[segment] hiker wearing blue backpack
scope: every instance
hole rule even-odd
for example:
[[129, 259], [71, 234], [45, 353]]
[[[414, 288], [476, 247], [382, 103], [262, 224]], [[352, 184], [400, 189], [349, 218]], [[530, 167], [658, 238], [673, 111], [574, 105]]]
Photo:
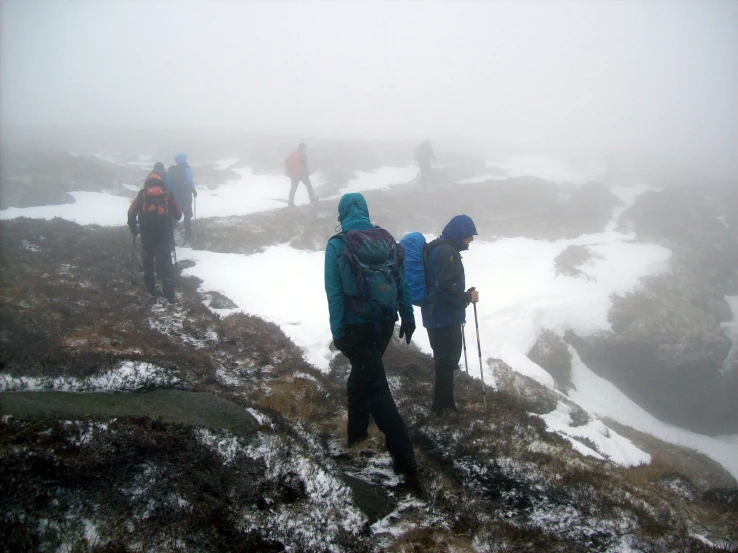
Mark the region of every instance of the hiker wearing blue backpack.
[[405, 251], [386, 230], [372, 225], [364, 196], [351, 192], [342, 197], [338, 206], [338, 217], [342, 230], [328, 241], [325, 258], [325, 286], [329, 309], [331, 330], [334, 344], [350, 361], [351, 370], [347, 383], [348, 409], [347, 440], [349, 447], [367, 439], [370, 415], [384, 434], [388, 451], [393, 458], [395, 471], [404, 474], [407, 488], [418, 491], [419, 487], [417, 465], [408, 430], [396, 406], [388, 384], [382, 359], [392, 337], [399, 312], [401, 323], [399, 334], [409, 344], [416, 327], [410, 293], [405, 278]]
[[175, 164], [169, 167], [167, 174], [169, 179], [167, 184], [173, 192], [177, 201], [181, 207], [184, 217], [185, 241], [189, 243], [192, 241], [192, 237], [193, 199], [197, 197], [197, 192], [193, 178], [193, 172], [187, 161], [188, 155], [183, 153], [179, 153], [174, 156]]
[[479, 300], [479, 293], [475, 288], [466, 289], [464, 268], [460, 253], [467, 250], [477, 232], [472, 219], [465, 215], [456, 215], [444, 228], [441, 236], [427, 244], [422, 234], [414, 232], [401, 239], [401, 244], [406, 248], [408, 259], [407, 277], [414, 303], [420, 306], [424, 326], [427, 330], [434, 358], [435, 372], [435, 381], [432, 411], [440, 416], [445, 410], [457, 411], [454, 396], [454, 371], [459, 368], [458, 364], [462, 353], [462, 326], [465, 322], [466, 306]]

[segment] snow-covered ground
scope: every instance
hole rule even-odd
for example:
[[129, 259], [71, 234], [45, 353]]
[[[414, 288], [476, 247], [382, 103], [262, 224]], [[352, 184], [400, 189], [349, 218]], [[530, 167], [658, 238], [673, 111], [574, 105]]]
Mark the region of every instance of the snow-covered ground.
[[484, 163], [488, 173], [460, 180], [458, 184], [471, 184], [493, 180], [499, 180], [508, 178], [530, 176], [565, 184], [581, 185], [589, 181], [596, 180], [606, 172], [600, 164], [584, 164], [576, 165], [549, 158], [534, 156], [519, 156], [504, 160], [491, 160]]
[[[670, 251], [656, 244], [636, 243], [631, 235], [616, 232], [612, 223], [604, 232], [549, 242], [520, 238], [508, 238], [489, 243], [475, 241], [464, 255], [468, 283], [481, 291], [478, 307], [479, 338], [473, 330], [474, 314], [470, 307], [467, 343], [480, 341], [483, 358], [500, 358], [512, 368], [550, 387], [554, 384], [549, 374], [525, 356], [545, 327], [561, 334], [569, 328], [582, 335], [610, 328], [607, 319], [611, 293], [632, 290], [643, 276], [669, 270]], [[180, 248], [177, 257], [197, 262], [184, 272], [202, 279], [202, 291], [219, 291], [231, 299], [241, 310], [276, 323], [303, 350], [306, 359], [320, 369], [326, 370], [334, 354], [328, 349], [331, 341], [326, 302], [323, 293], [323, 252], [303, 252], [281, 244], [254, 255], [226, 254]], [[670, 442], [691, 447], [717, 460], [738, 479], [738, 444], [735, 440], [714, 438], [698, 435], [659, 421], [637, 406], [609, 382], [596, 376], [575, 355], [572, 398], [595, 415], [606, 416]], [[283, 176], [254, 176], [250, 169], [237, 169], [240, 179], [198, 194], [198, 207], [209, 216], [237, 215], [282, 207], [290, 185]], [[123, 225], [130, 200], [102, 193], [74, 192], [75, 204], [0, 211], [0, 218], [7, 219], [22, 216], [47, 219], [57, 216], [84, 224]], [[605, 432], [599, 421], [573, 430], [564, 405], [545, 417], [550, 429], [574, 438], [587, 438], [612, 460], [625, 465], [641, 463], [649, 458], [611, 430]], [[509, 175], [532, 175], [554, 181], [579, 184], [597, 176], [598, 167], [571, 167], [555, 161], [528, 158], [497, 165], [506, 168]], [[354, 192], [408, 183], [417, 171], [411, 168], [383, 168], [372, 174], [361, 173], [342, 190]], [[554, 259], [570, 245], [586, 246], [597, 255], [579, 268], [588, 278], [575, 278], [555, 274]], [[612, 187], [612, 191], [623, 200], [614, 217], [631, 205], [637, 195], [650, 190], [645, 184], [637, 187]], [[423, 351], [431, 352], [426, 332], [419, 330], [412, 339]], [[299, 188], [296, 203], [301, 204], [309, 200], [303, 186]], [[495, 386], [494, 376], [487, 366], [484, 375], [486, 384]], [[292, 286], [291, 275], [300, 274], [305, 287]], [[305, 294], [303, 288], [314, 289], [316, 294]], [[231, 165], [232, 160], [225, 160], [219, 166]], [[469, 373], [477, 374], [476, 366], [472, 366]]]
[[127, 211], [131, 203], [131, 199], [106, 193], [82, 191], [69, 193], [76, 199], [74, 203], [58, 205], [21, 208], [11, 207], [0, 211], [0, 219], [14, 219], [20, 217], [24, 217], [40, 219], [51, 219], [58, 217], [84, 225], [94, 224], [106, 226], [115, 226], [127, 224]]
[[[205, 214], [209, 217], [221, 217], [237, 215], [243, 215], [277, 208], [285, 207], [290, 188], [290, 181], [284, 175], [255, 175], [250, 168], [231, 169], [240, 176], [239, 178], [210, 190], [198, 190], [197, 207], [200, 213]], [[310, 203], [305, 187], [300, 185], [296, 194], [295, 203], [299, 205]], [[318, 182], [318, 178], [313, 179]]]
[[406, 184], [415, 179], [418, 173], [418, 167], [415, 165], [410, 165], [403, 167], [382, 167], [373, 172], [356, 171], [357, 176], [348, 183], [347, 186], [341, 189], [338, 195], [330, 197], [338, 199], [342, 195], [347, 193], [386, 189], [393, 186]]

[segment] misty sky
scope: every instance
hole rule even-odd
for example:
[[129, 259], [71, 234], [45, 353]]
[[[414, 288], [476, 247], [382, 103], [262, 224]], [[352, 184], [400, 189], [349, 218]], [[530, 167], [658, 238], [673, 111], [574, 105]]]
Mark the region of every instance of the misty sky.
[[625, 152], [643, 151], [708, 162], [723, 171], [738, 168], [738, 1], [559, 2], [433, 1], [183, 1], [106, 0], [98, 1], [2, 0], [0, 110], [3, 124], [222, 127], [316, 136], [378, 139], [472, 141], [483, 144], [531, 144]]

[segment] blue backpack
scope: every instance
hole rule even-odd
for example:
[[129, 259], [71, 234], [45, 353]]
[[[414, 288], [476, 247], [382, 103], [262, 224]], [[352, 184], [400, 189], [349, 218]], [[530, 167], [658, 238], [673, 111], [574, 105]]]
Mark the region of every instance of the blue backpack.
[[340, 233], [334, 236], [342, 240], [346, 246], [344, 252], [339, 256], [338, 261], [343, 287], [348, 309], [362, 318], [373, 318], [375, 325], [375, 329], [379, 330], [379, 322], [389, 319], [396, 320], [396, 315], [402, 303], [402, 293], [406, 277], [398, 270], [405, 258], [405, 251], [384, 228], [375, 227], [369, 230], [353, 230]]
[[452, 243], [448, 240], [440, 237], [427, 244], [424, 236], [419, 232], [412, 232], [400, 239], [400, 245], [404, 247], [406, 254], [406, 278], [411, 294], [413, 304], [422, 307], [433, 303], [434, 291], [437, 286], [436, 280], [428, 266], [428, 259], [433, 248], [442, 243]]
[[419, 232], [411, 232], [405, 236], [400, 240], [400, 244], [404, 247], [406, 254], [406, 278], [411, 294], [413, 304], [420, 307], [428, 302], [428, 287], [426, 279], [425, 262], [425, 252], [427, 244], [424, 236]]

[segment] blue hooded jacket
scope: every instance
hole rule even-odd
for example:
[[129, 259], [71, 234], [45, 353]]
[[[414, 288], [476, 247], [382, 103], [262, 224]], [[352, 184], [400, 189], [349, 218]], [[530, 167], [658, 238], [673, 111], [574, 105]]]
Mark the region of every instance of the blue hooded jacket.
[[465, 323], [466, 307], [470, 299], [466, 291], [465, 274], [460, 252], [468, 249], [468, 245], [464, 243], [464, 239], [477, 234], [476, 228], [471, 218], [465, 215], [456, 215], [444, 228], [440, 239], [448, 241], [435, 245], [431, 242], [432, 249], [429, 256], [427, 269], [429, 273], [429, 281], [434, 284], [433, 303], [421, 307], [424, 328], [436, 328]]
[[184, 189], [177, 186], [171, 175], [173, 167], [169, 167], [167, 184], [174, 193], [175, 197], [181, 206], [186, 201], [192, 202], [190, 196], [195, 189], [192, 169], [187, 162], [188, 155], [184, 153], [177, 153], [174, 158], [176, 165], [180, 166], [184, 165], [183, 174], [182, 172], [184, 183], [183, 181]]
[[[328, 301], [331, 331], [334, 339], [343, 337], [345, 333], [345, 325], [372, 322], [372, 318], [362, 318], [355, 313], [347, 309], [338, 260], [339, 256], [344, 252], [346, 245], [340, 238], [332, 237], [328, 242], [326, 249], [324, 273], [325, 288]], [[376, 227], [370, 221], [367, 204], [363, 196], [357, 193], [350, 193], [344, 195], [339, 202], [338, 209], [338, 219], [343, 231], [356, 230], [368, 230]], [[414, 318], [409, 287], [406, 282], [403, 291], [403, 304], [400, 315], [403, 320], [414, 322]], [[404, 260], [398, 270], [403, 274], [405, 270]]]

